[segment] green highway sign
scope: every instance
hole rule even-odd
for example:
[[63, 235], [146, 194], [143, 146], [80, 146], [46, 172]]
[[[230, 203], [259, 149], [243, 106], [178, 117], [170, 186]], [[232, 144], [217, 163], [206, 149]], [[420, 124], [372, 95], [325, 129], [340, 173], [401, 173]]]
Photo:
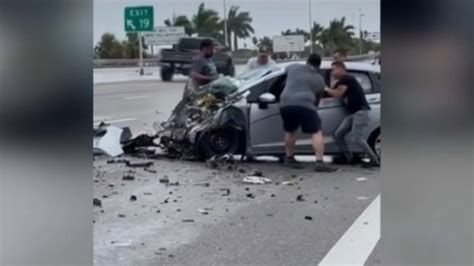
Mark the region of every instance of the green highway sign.
[[154, 21], [153, 6], [141, 6], [137, 7], [125, 7], [125, 18], [124, 22], [126, 32], [154, 31]]

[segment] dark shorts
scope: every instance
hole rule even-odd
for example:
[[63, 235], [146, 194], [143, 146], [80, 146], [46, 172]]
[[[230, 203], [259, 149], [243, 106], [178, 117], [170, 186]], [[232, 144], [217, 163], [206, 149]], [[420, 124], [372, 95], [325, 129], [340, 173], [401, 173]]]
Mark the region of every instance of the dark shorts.
[[297, 131], [301, 127], [303, 133], [312, 134], [319, 132], [321, 129], [321, 121], [317, 112], [313, 110], [307, 108], [296, 106], [288, 106], [280, 108], [280, 113], [283, 120], [283, 125], [285, 132], [289, 132], [291, 133]]

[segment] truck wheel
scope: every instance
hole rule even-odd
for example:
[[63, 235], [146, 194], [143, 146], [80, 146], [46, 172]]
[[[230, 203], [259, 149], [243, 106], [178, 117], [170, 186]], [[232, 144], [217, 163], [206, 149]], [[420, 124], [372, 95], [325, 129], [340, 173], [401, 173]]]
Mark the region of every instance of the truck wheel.
[[198, 147], [199, 157], [204, 160], [210, 158], [214, 156], [218, 156], [228, 154], [234, 154], [238, 151], [239, 147], [239, 136], [238, 131], [231, 128], [222, 128], [203, 133], [198, 143]]
[[171, 67], [163, 66], [165, 67], [161, 67], [161, 77], [162, 81], [171, 81], [174, 73], [174, 69]]

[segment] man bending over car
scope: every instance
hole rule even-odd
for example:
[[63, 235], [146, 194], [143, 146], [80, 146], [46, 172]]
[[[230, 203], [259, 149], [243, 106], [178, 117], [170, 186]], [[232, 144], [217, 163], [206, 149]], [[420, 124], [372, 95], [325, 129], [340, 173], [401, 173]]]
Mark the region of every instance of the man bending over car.
[[203, 39], [200, 44], [200, 53], [191, 67], [190, 78], [188, 82], [187, 87], [185, 90], [185, 96], [189, 96], [196, 92], [200, 86], [205, 85], [218, 78], [219, 77], [216, 66], [212, 58], [214, 53], [214, 42], [210, 39]]
[[297, 138], [297, 130], [301, 127], [303, 133], [312, 134], [312, 143], [315, 153], [317, 162], [314, 170], [318, 172], [332, 172], [338, 169], [324, 165], [323, 161], [324, 149], [324, 141], [321, 126], [321, 120], [317, 112], [317, 108], [321, 96], [326, 86], [322, 76], [319, 72], [319, 68], [321, 63], [321, 57], [315, 53], [309, 56], [306, 65], [298, 64], [292, 64], [285, 69], [287, 75], [285, 87], [280, 98], [280, 103], [281, 107], [280, 112], [283, 121], [283, 125], [285, 132], [284, 140], [285, 144], [286, 156], [284, 162], [287, 165], [294, 168], [301, 168], [294, 157], [295, 146]]
[[333, 88], [325, 90], [327, 94], [333, 97], [343, 99], [348, 114], [338, 127], [334, 133], [334, 137], [339, 147], [344, 154], [347, 163], [355, 163], [353, 155], [348, 146], [345, 139], [346, 135], [352, 131], [352, 141], [363, 148], [370, 159], [370, 164], [362, 166], [378, 167], [380, 164], [378, 156], [373, 151], [364, 138], [364, 134], [369, 124], [369, 115], [370, 107], [367, 101], [362, 87], [358, 81], [352, 76], [347, 74], [346, 68], [344, 63], [340, 61], [336, 61], [332, 63], [332, 75], [337, 81]]

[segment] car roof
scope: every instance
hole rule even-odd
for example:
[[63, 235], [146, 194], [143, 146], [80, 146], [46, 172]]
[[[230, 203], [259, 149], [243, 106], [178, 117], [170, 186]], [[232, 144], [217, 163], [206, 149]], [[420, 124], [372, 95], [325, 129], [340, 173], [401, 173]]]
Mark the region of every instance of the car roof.
[[[380, 65], [378, 65], [366, 62], [344, 62], [345, 65], [348, 70], [375, 72], [380, 72]], [[293, 61], [291, 62], [279, 63], [278, 66], [282, 68], [286, 68], [288, 66], [294, 64], [304, 64], [307, 62], [303, 61]], [[331, 67], [332, 61], [327, 60], [323, 60], [321, 63], [321, 69], [330, 69]]]

